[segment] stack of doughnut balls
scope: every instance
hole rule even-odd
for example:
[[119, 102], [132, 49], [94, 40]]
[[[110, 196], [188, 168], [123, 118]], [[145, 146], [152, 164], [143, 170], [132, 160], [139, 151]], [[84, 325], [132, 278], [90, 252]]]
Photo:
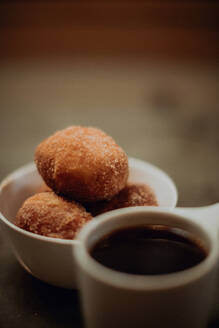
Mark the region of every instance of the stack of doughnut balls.
[[140, 184], [128, 184], [129, 167], [128, 166], [128, 157], [121, 147], [118, 146], [112, 138], [101, 130], [93, 127], [71, 126], [63, 130], [57, 132], [40, 143], [37, 147], [35, 153], [35, 162], [39, 173], [44, 180], [44, 184], [37, 193], [27, 199], [20, 208], [16, 216], [16, 225], [23, 229], [43, 236], [66, 239], [74, 239], [77, 233], [83, 225], [97, 215], [115, 209], [132, 206], [157, 205], [157, 200], [152, 190], [148, 185]]

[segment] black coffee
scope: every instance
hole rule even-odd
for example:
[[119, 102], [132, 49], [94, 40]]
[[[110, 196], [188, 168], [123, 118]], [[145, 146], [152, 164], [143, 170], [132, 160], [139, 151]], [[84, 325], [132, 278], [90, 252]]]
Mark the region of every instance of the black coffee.
[[151, 225], [139, 226], [116, 230], [100, 239], [91, 249], [90, 253], [92, 257], [103, 265], [117, 271], [133, 274], [146, 275], [154, 275], [171, 273], [187, 269], [196, 265], [206, 258], [207, 252], [201, 245], [200, 243], [183, 230], [170, 228], [165, 226]]

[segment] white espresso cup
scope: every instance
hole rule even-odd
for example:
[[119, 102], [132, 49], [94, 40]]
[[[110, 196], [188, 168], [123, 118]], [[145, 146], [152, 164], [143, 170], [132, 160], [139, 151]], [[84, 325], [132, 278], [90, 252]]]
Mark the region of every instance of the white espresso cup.
[[[78, 270], [77, 275], [81, 301], [86, 328], [147, 328], [205, 328], [212, 316], [218, 315], [218, 302], [217, 298], [219, 294], [218, 280], [219, 280], [218, 272], [219, 246], [218, 242], [219, 220], [219, 204], [200, 208], [184, 208], [166, 209], [154, 207], [135, 207], [116, 210], [104, 214], [89, 222], [79, 233], [77, 247], [73, 248]], [[97, 262], [90, 254], [91, 248], [103, 237], [119, 229], [130, 227], [142, 226], [143, 225], [160, 225], [184, 231], [200, 241], [207, 253], [206, 258], [196, 265], [184, 270], [172, 273], [155, 275], [136, 275], [113, 270]]]

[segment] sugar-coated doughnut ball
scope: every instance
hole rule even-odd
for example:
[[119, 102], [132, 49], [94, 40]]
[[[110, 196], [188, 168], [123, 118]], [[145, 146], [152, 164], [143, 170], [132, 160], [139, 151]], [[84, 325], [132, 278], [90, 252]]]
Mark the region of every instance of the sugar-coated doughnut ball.
[[149, 186], [145, 184], [129, 184], [109, 201], [103, 201], [90, 204], [86, 206], [89, 211], [94, 216], [113, 210], [126, 207], [137, 206], [158, 206], [158, 203], [155, 194]]
[[92, 217], [81, 205], [73, 201], [68, 201], [57, 195], [54, 192], [48, 191], [40, 193], [30, 197], [24, 202], [22, 206], [19, 210], [16, 216], [16, 225], [23, 229], [43, 236], [66, 239], [74, 239], [76, 234], [85, 223], [89, 221]]
[[72, 126], [57, 132], [38, 145], [35, 154], [35, 161], [39, 172], [47, 185], [57, 193], [81, 202], [90, 202], [108, 199], [112, 198], [116, 194], [125, 187], [128, 177], [128, 158], [124, 151], [115, 142], [112, 138], [99, 129], [91, 127]]

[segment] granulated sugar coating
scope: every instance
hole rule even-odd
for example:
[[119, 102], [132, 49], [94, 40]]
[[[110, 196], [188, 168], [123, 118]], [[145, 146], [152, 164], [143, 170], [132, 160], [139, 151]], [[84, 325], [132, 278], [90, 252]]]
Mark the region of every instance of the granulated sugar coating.
[[22, 206], [19, 210], [16, 217], [16, 225], [26, 230], [43, 236], [66, 239], [74, 239], [76, 234], [84, 224], [93, 217], [79, 204], [73, 201], [69, 202], [52, 192], [49, 191], [36, 194], [25, 201]]
[[53, 189], [56, 193], [61, 194], [69, 198], [82, 202], [89, 202], [110, 199], [122, 189], [125, 187], [128, 177], [128, 159], [125, 153], [115, 142], [112, 138], [99, 129], [90, 127], [72, 126], [63, 130], [57, 132], [53, 135], [42, 142], [37, 148], [35, 154], [35, 161], [39, 172], [48, 186]]
[[109, 201], [103, 201], [90, 204], [86, 206], [89, 212], [91, 212], [93, 216], [110, 211], [116, 209], [127, 207], [136, 206], [158, 206], [157, 200], [155, 195], [151, 188], [147, 185], [143, 184], [129, 184]]

